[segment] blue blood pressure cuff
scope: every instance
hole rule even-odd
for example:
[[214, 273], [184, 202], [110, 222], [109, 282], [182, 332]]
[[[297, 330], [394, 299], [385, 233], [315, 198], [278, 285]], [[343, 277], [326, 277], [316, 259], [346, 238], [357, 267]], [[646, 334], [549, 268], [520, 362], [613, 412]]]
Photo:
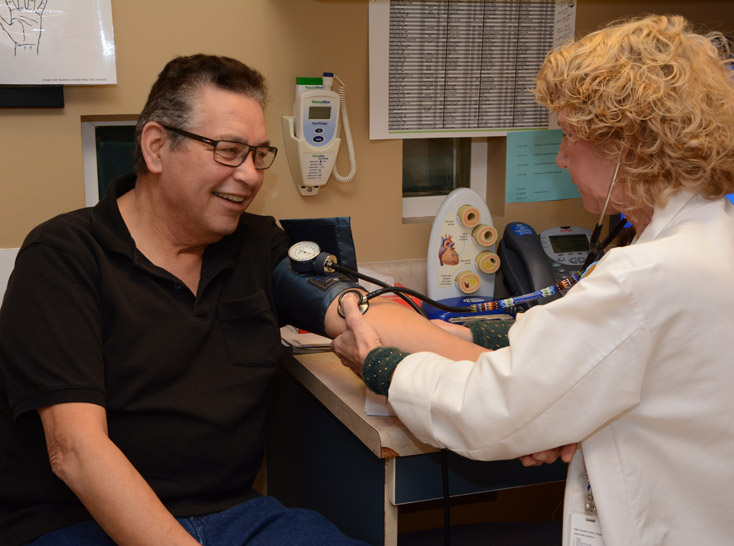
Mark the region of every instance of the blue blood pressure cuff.
[[339, 274], [329, 274], [298, 273], [294, 271], [287, 257], [278, 264], [273, 274], [273, 286], [278, 316], [281, 323], [290, 324], [317, 334], [326, 335], [324, 324], [327, 309], [334, 299], [346, 289], [360, 287], [357, 283]]
[[302, 241], [312, 241], [317, 243], [322, 251], [326, 251], [336, 256], [338, 263], [352, 270], [357, 270], [357, 261], [349, 217], [332, 217], [328, 218], [296, 219], [282, 219], [279, 223], [294, 243]]
[[[294, 270], [286, 257], [276, 268], [273, 274], [273, 285], [277, 312], [281, 323], [292, 325], [325, 336], [324, 321], [327, 310], [332, 301], [347, 289], [359, 287], [356, 281], [338, 273], [331, 274], [317, 273], [299, 273]], [[307, 240], [317, 243], [322, 250], [336, 256], [338, 263], [357, 271], [357, 263], [349, 216], [328, 218], [280, 220], [280, 224], [294, 243]]]

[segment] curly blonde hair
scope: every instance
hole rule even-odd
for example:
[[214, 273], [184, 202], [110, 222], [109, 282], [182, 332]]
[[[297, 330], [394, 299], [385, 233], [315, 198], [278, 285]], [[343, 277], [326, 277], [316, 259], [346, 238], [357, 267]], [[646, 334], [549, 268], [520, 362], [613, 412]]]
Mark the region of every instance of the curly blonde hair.
[[565, 123], [576, 136], [595, 145], [605, 152], [622, 157], [620, 179], [636, 207], [664, 205], [669, 196], [685, 189], [713, 199], [734, 191], [734, 85], [730, 63], [721, 58], [712, 38], [691, 32], [689, 23], [680, 16], [652, 16], [614, 24], [556, 49], [548, 55], [537, 78], [535, 96], [540, 104], [563, 114]]

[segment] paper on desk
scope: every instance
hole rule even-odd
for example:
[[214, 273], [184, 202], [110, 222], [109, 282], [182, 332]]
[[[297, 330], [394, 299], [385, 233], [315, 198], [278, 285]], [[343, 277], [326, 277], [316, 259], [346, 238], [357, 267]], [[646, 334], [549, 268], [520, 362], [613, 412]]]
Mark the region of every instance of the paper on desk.
[[327, 337], [312, 333], [306, 332], [302, 332], [298, 329], [290, 325], [280, 328], [282, 344], [290, 348], [295, 352], [328, 351], [330, 347], [331, 339]]
[[386, 396], [377, 394], [366, 388], [365, 407], [365, 413], [370, 416], [392, 416], [396, 415], [389, 402]]

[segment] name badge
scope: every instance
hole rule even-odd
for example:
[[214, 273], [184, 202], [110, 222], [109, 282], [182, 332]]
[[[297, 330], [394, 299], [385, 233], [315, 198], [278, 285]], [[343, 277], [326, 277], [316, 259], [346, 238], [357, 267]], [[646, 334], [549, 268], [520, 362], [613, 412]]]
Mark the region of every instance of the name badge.
[[585, 514], [571, 513], [570, 537], [569, 546], [603, 546], [602, 532], [598, 517]]

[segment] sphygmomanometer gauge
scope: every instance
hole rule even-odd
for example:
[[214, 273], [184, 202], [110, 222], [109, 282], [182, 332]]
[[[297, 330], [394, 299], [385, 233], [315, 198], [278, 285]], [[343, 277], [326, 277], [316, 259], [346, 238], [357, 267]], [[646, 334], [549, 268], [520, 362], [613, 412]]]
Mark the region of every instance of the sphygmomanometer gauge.
[[288, 252], [288, 256], [294, 271], [301, 273], [314, 272], [314, 262], [321, 252], [319, 245], [312, 241], [302, 241], [296, 243], [291, 246]]

